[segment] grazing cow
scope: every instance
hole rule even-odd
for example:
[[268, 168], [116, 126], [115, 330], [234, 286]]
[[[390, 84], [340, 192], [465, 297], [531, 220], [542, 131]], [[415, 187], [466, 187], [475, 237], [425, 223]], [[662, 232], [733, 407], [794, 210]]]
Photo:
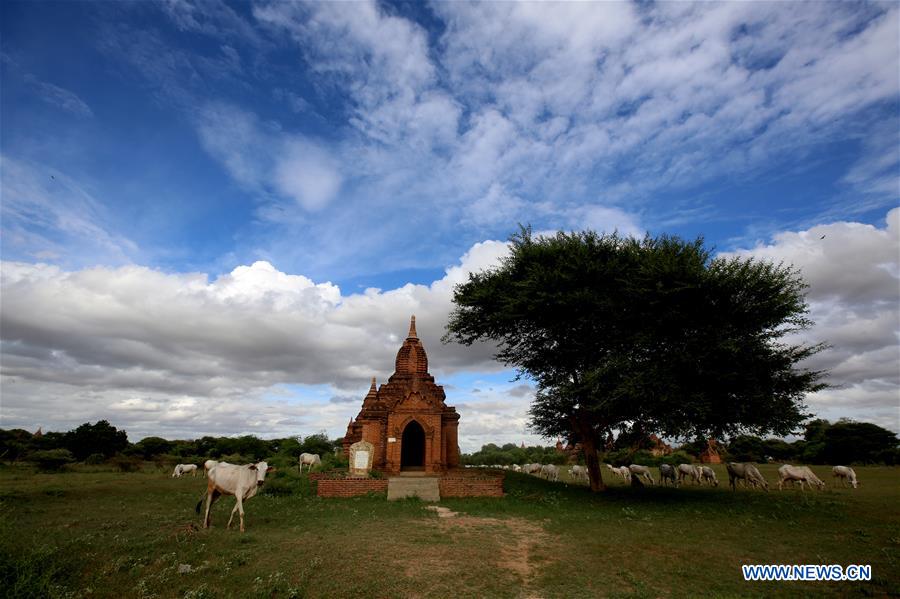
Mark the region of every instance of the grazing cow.
[[557, 466], [550, 464], [542, 465], [540, 471], [540, 476], [544, 477], [549, 481], [558, 481], [559, 475], [559, 470]]
[[622, 466], [617, 468], [613, 468], [612, 471], [617, 475], [623, 478], [626, 482], [630, 482], [631, 477], [631, 473], [630, 469], [626, 466]]
[[726, 466], [729, 476], [729, 481], [733, 491], [736, 490], [736, 481], [741, 480], [754, 486], [763, 486], [768, 493], [768, 483], [753, 464], [728, 462]]
[[677, 488], [676, 470], [672, 465], [666, 464], [662, 464], [659, 466], [660, 480], [660, 484], [666, 486], [670, 480], [674, 487], [675, 485]]
[[849, 482], [853, 489], [858, 487], [857, 477], [855, 472], [851, 467], [841, 466], [834, 466], [832, 470], [833, 477], [839, 478], [842, 484]]
[[541, 464], [535, 463], [530, 463], [523, 466], [523, 471], [527, 474], [539, 474], [541, 470]]
[[302, 453], [299, 457], [299, 467], [301, 473], [304, 465], [308, 465], [308, 472], [314, 465], [321, 466], [321, 460], [319, 454]]
[[219, 463], [219, 462], [215, 460], [209, 459], [204, 462], [204, 469], [207, 479], [209, 475], [209, 471]]
[[193, 464], [180, 464], [181, 469], [181, 473], [184, 474], [191, 473], [192, 476], [196, 476], [198, 469], [197, 465]]
[[588, 483], [589, 479], [588, 469], [585, 466], [577, 465], [573, 465], [570, 472], [573, 480], [582, 480]]
[[679, 464], [676, 470], [678, 475], [679, 482], [683, 483], [685, 478], [690, 477], [692, 478], [695, 484], [700, 484], [701, 480], [701, 472], [700, 467], [689, 464]]
[[783, 490], [783, 483], [786, 481], [796, 481], [800, 483], [801, 490], [804, 490], [803, 483], [805, 482], [811, 489], [814, 484], [821, 490], [825, 488], [825, 483], [816, 476], [808, 466], [794, 466], [787, 464], [783, 464], [778, 470], [780, 478], [778, 486], [779, 490]]
[[700, 467], [701, 475], [701, 481], [706, 481], [711, 485], [717, 487], [719, 483], [716, 476], [715, 471], [711, 467], [705, 466]]
[[172, 478], [181, 477], [183, 473], [182, 470], [182, 466], [181, 464], [177, 464], [174, 469], [172, 476]]
[[[210, 507], [222, 495], [232, 495], [236, 497], [236, 502], [226, 527], [230, 528], [235, 512], [239, 512], [240, 518], [240, 531], [244, 533], [244, 516], [243, 501], [247, 500], [254, 496], [263, 484], [266, 474], [275, 469], [268, 466], [266, 462], [246, 465], [234, 465], [220, 462], [208, 471], [208, 486], [206, 496], [207, 501], [204, 519], [204, 528], [210, 528]], [[199, 515], [203, 499], [196, 504], [196, 511]]]
[[512, 470], [515, 472], [522, 472], [522, 468], [520, 465], [516, 464], [515, 463], [512, 467]]
[[633, 464], [628, 467], [630, 474], [638, 478], [643, 477], [651, 483], [649, 484], [655, 484], [655, 482], [650, 471], [648, 467], [635, 464]]

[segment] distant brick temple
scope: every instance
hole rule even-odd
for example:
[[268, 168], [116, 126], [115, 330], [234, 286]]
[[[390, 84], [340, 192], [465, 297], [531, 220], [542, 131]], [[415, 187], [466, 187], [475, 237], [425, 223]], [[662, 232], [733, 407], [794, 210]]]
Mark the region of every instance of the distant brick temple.
[[425, 350], [417, 335], [414, 315], [410, 323], [409, 333], [397, 355], [394, 374], [378, 389], [374, 378], [357, 417], [349, 422], [343, 442], [344, 452], [348, 452], [351, 444], [363, 440], [374, 444], [373, 468], [389, 474], [417, 470], [429, 473], [440, 473], [460, 465], [457, 433], [459, 417], [455, 409], [444, 404], [446, 397], [442, 386], [435, 384], [433, 376], [428, 373], [428, 362]]
[[721, 457], [718, 451], [718, 445], [716, 441], [710, 438], [707, 442], [707, 448], [699, 455], [701, 463], [712, 463], [717, 464], [722, 462]]

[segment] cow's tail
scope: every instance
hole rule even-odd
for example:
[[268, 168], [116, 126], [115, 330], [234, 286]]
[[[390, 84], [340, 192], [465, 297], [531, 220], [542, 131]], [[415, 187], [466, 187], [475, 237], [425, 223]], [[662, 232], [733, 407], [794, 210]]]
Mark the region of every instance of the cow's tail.
[[195, 509], [196, 514], [200, 515], [201, 511], [201, 507], [203, 503], [204, 498], [206, 497], [206, 493], [204, 493], [204, 494], [197, 503]]

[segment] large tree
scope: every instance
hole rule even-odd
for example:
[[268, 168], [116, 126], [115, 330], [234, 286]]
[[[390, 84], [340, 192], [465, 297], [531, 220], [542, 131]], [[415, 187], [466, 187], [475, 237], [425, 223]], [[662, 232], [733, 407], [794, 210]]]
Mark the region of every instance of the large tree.
[[92, 454], [101, 454], [108, 458], [128, 447], [128, 443], [126, 431], [118, 429], [105, 420], [101, 420], [93, 424], [85, 423], [73, 430], [65, 433], [64, 441], [66, 446], [78, 460], [83, 460]]
[[674, 437], [693, 435], [716, 438], [743, 433], [789, 433], [806, 418], [802, 399], [807, 392], [820, 388], [821, 373], [800, 369], [798, 363], [823, 348], [786, 343], [784, 335], [810, 326], [804, 295], [805, 285], [794, 268], [748, 259], [712, 258], [701, 238], [691, 242], [668, 236], [638, 239], [584, 232], [535, 238], [528, 228], [511, 237], [510, 254], [494, 269], [470, 274], [468, 281], [454, 288], [454, 303], [445, 338], [467, 344], [488, 339], [498, 343], [497, 359], [537, 382], [537, 394], [530, 411], [532, 429], [548, 437], [562, 435], [583, 445], [593, 490], [604, 489], [596, 451], [613, 431], [625, 428]]

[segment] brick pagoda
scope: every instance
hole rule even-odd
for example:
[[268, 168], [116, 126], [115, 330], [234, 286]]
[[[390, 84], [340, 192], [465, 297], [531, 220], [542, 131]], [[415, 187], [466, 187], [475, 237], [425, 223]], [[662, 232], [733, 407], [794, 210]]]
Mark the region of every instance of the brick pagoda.
[[459, 458], [457, 435], [459, 416], [454, 408], [445, 404], [446, 397], [442, 386], [435, 384], [433, 376], [428, 373], [428, 362], [425, 350], [417, 335], [414, 315], [410, 323], [409, 333], [397, 354], [394, 374], [378, 389], [374, 378], [357, 417], [350, 421], [343, 442], [345, 454], [353, 443], [364, 440], [374, 444], [373, 468], [393, 475], [402, 471], [423, 471], [427, 473], [441, 473], [458, 466]]

